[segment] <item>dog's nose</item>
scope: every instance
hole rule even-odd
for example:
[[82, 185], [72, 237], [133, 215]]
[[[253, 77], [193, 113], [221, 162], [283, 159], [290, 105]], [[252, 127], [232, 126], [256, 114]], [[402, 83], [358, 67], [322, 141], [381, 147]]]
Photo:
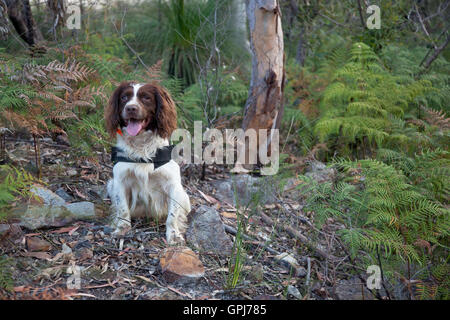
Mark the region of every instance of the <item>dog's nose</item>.
[[138, 109], [137, 105], [128, 105], [125, 107], [125, 111], [128, 113], [136, 113]]

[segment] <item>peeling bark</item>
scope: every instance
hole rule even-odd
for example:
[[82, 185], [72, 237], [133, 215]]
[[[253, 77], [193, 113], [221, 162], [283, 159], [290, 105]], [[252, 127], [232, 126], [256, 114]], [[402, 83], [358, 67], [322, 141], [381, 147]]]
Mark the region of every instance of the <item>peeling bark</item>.
[[[243, 129], [277, 129], [279, 128], [283, 111], [284, 71], [284, 47], [280, 8], [277, 0], [247, 0], [247, 15], [249, 23], [251, 48], [252, 54], [252, 74], [248, 98], [246, 103], [243, 124]], [[268, 139], [269, 149], [270, 151], [270, 139]]]

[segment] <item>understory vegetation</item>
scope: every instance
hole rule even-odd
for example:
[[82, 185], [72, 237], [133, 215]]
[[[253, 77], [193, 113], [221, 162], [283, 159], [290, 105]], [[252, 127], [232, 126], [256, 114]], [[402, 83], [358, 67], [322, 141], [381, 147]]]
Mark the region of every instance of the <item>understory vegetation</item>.
[[[286, 4], [283, 20], [286, 42], [286, 79], [284, 96], [285, 106], [280, 145], [282, 163], [278, 180], [283, 181], [296, 176], [301, 182], [296, 188], [301, 191], [304, 212], [309, 212], [318, 231], [331, 219], [341, 225], [338, 236], [355, 268], [352, 272], [365, 274], [368, 265], [381, 266], [384, 294], [393, 299], [404, 297], [397, 292], [399, 284], [410, 299], [450, 299], [449, 243], [450, 139], [449, 103], [450, 99], [450, 54], [445, 50], [425, 71], [422, 64], [431, 46], [428, 38], [404, 21], [405, 12], [412, 4], [412, 0], [380, 4], [385, 24], [381, 30], [358, 28], [343, 28], [335, 24], [359, 23], [355, 1], [341, 1], [331, 4], [306, 5], [307, 1], [294, 1], [297, 5], [297, 14]], [[86, 7], [82, 30], [67, 31], [62, 27], [44, 35], [47, 41], [42, 47], [30, 49], [19, 38], [11, 36], [0, 42], [0, 140], [7, 136], [34, 138], [34, 148], [38, 151], [41, 138], [66, 136], [76, 157], [89, 159], [109, 152], [111, 143], [104, 126], [103, 111], [112, 90], [122, 81], [159, 81], [168, 88], [177, 104], [178, 126], [192, 130], [194, 121], [203, 121], [204, 125], [221, 129], [240, 127], [248, 93], [251, 65], [245, 25], [241, 24], [239, 1], [143, 1], [131, 7], [122, 1], [97, 9]], [[4, 220], [11, 205], [20, 197], [28, 196], [25, 191], [41, 174], [3, 164], [0, 168], [0, 219]], [[334, 180], [320, 183], [304, 175], [306, 163], [319, 160], [337, 172]], [[234, 288], [239, 282], [242, 234], [246, 232], [240, 222], [235, 244], [235, 256], [230, 259], [231, 273], [226, 285]], [[0, 287], [11, 287], [7, 259], [0, 256]], [[52, 23], [43, 10], [33, 6], [34, 17], [42, 30], [49, 30]], [[437, 21], [433, 41], [442, 41], [440, 34], [445, 25]], [[8, 158], [3, 141], [0, 161], [7, 164]], [[294, 46], [298, 37], [303, 37], [303, 47]], [[344, 19], [348, 10], [354, 10], [352, 18]], [[254, 200], [254, 209], [262, 204]]]

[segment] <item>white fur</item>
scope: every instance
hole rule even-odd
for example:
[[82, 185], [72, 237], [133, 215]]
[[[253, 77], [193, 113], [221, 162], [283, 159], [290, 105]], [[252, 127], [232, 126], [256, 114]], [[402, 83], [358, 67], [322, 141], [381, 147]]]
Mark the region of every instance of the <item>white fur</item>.
[[[116, 234], [120, 235], [131, 228], [131, 218], [137, 216], [150, 216], [160, 221], [166, 217], [166, 239], [169, 244], [184, 242], [183, 235], [186, 229], [187, 216], [191, 209], [189, 198], [182, 186], [179, 164], [172, 160], [154, 171], [154, 164], [118, 162], [113, 169], [113, 178], [108, 183], [107, 190], [112, 202], [113, 214], [113, 219], [112, 223]], [[134, 137], [128, 135], [124, 129], [123, 136], [117, 134], [117, 147], [124, 151], [129, 158], [149, 158], [154, 156], [157, 148], [169, 145], [169, 141], [150, 131], [145, 131]]]

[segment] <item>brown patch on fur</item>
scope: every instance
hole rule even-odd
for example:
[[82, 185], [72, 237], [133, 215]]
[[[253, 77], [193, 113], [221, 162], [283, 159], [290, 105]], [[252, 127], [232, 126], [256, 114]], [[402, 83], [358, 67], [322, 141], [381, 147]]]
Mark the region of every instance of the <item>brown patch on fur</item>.
[[[149, 122], [148, 126], [144, 129], [149, 130], [156, 130], [158, 135], [165, 139], [169, 139], [172, 133], [177, 128], [177, 116], [175, 103], [167, 90], [156, 83], [152, 83], [150, 84], [146, 84], [140, 88], [137, 94], [140, 104], [146, 107], [146, 112]], [[121, 103], [120, 99], [123, 91], [132, 86], [133, 82], [122, 82], [119, 86], [113, 93], [105, 110], [105, 120], [107, 130], [111, 137], [115, 137], [118, 128], [124, 123], [121, 114]], [[144, 101], [142, 97], [148, 97]]]
[[156, 114], [156, 119], [157, 131], [159, 135], [163, 138], [169, 139], [172, 133], [177, 127], [177, 117], [175, 104], [172, 98], [167, 90], [160, 86], [155, 84], [151, 84], [154, 88], [155, 92], [157, 109]]
[[115, 90], [110, 98], [108, 103], [105, 109], [104, 116], [106, 124], [106, 128], [111, 137], [113, 138], [116, 136], [116, 132], [119, 127], [120, 123], [120, 96], [123, 90], [132, 85], [132, 82], [122, 82]]

